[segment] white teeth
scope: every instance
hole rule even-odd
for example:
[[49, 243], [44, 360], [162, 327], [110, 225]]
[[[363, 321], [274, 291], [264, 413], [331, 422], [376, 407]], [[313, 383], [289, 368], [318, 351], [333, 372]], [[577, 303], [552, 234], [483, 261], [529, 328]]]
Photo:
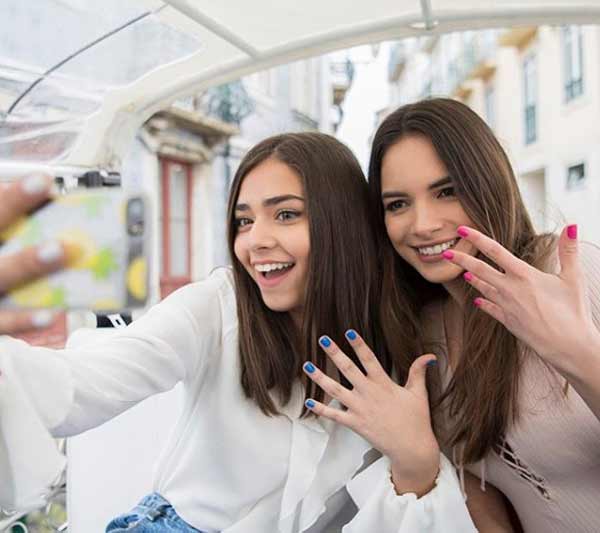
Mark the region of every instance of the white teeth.
[[263, 264], [259, 264], [255, 265], [256, 270], [260, 272], [269, 272], [275, 270], [281, 270], [293, 266], [293, 262], [288, 263], [279, 263]]
[[451, 241], [430, 247], [418, 248], [419, 253], [423, 255], [436, 255], [440, 254], [444, 251], [454, 246], [459, 239], [455, 239]]

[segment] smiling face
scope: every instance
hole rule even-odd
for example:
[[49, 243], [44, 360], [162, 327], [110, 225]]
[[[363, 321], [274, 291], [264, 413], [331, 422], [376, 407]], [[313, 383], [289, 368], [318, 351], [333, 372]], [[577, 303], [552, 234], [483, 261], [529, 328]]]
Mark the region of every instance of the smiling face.
[[301, 177], [288, 166], [275, 158], [269, 158], [258, 165], [244, 177], [235, 209], [235, 222], [237, 229], [234, 244], [235, 255], [250, 276], [258, 286], [264, 303], [273, 311], [290, 312], [297, 324], [302, 315], [309, 264], [309, 228], [306, 203]]
[[386, 230], [392, 244], [398, 254], [427, 280], [433, 283], [447, 284], [456, 279], [463, 272], [459, 267], [448, 262], [441, 255], [444, 250], [454, 248], [474, 256], [477, 250], [468, 242], [460, 239], [457, 234], [457, 228], [462, 225], [474, 226], [455, 194], [455, 190], [447, 169], [438, 156], [431, 142], [423, 136], [406, 136], [387, 150], [382, 160], [381, 175], [382, 200], [384, 209]]

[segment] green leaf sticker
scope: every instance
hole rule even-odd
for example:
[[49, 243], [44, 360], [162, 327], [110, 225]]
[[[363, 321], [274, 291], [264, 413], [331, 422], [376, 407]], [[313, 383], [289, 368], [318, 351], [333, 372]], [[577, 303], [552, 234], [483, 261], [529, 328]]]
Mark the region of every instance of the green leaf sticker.
[[106, 280], [118, 267], [113, 250], [109, 248], [104, 248], [90, 260], [90, 268], [96, 279], [101, 280]]

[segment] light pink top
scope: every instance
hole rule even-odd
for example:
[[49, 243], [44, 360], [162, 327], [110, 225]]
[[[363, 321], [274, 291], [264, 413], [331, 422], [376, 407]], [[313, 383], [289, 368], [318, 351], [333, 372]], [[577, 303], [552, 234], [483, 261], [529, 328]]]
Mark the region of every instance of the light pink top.
[[[519, 517], [525, 533], [600, 533], [600, 423], [573, 388], [569, 387], [565, 398], [563, 391], [565, 379], [551, 373], [534, 353], [525, 360], [520, 395], [521, 418], [517, 425], [509, 430], [499, 452], [490, 452], [482, 462], [464, 467], [470, 472], [495, 486], [509, 498]], [[594, 322], [600, 330], [600, 247], [584, 242], [581, 246], [581, 259], [586, 277], [588, 293]], [[445, 349], [446, 343], [441, 306], [437, 305], [429, 311], [433, 314], [432, 340], [439, 342]], [[445, 384], [450, 380], [450, 370], [445, 357], [440, 357], [440, 366]], [[455, 463], [458, 468], [459, 456], [455, 454]]]

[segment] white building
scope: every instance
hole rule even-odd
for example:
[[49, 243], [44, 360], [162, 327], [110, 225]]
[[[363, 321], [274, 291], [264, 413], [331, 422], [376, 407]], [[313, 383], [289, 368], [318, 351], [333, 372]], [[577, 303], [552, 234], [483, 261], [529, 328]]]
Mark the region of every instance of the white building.
[[519, 179], [526, 202], [539, 230], [560, 230], [565, 221], [579, 224], [582, 238], [600, 243], [600, 150], [600, 28], [596, 26], [573, 26], [559, 27], [541, 26], [447, 34], [440, 37], [412, 39], [399, 42], [391, 50], [389, 76], [391, 101], [388, 112], [403, 104], [423, 97], [448, 95], [463, 101], [488, 121], [509, 155]]

